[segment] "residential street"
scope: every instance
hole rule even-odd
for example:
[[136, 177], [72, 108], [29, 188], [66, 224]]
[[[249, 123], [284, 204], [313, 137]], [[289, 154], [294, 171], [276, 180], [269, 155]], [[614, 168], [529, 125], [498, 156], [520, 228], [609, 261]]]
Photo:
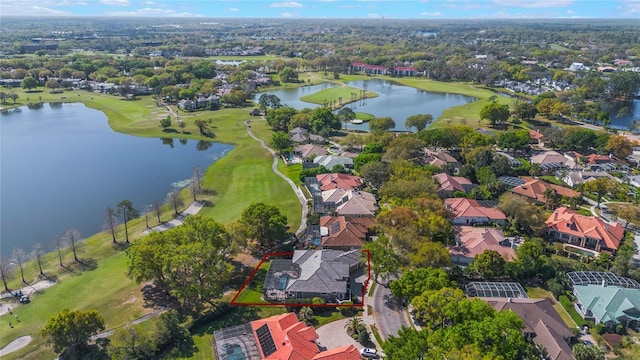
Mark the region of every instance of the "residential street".
[[410, 327], [409, 319], [407, 318], [405, 310], [400, 301], [393, 295], [388, 287], [378, 283], [373, 295], [373, 316], [376, 324], [380, 332], [381, 337], [385, 340], [391, 335], [397, 335], [398, 332], [403, 326]]

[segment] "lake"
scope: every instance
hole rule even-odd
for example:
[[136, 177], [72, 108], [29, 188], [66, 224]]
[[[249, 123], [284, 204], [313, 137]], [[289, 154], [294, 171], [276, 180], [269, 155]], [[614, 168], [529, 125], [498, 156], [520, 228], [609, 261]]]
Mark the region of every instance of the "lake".
[[[455, 94], [429, 92], [402, 85], [390, 80], [378, 79], [348, 81], [347, 85], [357, 88], [375, 92], [380, 96], [356, 102], [346, 105], [355, 111], [369, 113], [377, 117], [392, 117], [396, 123], [396, 130], [407, 130], [404, 125], [405, 121], [409, 116], [417, 114], [431, 114], [435, 121], [446, 109], [467, 104], [476, 100], [472, 97]], [[300, 97], [311, 94], [330, 87], [341, 86], [333, 83], [323, 83], [323, 84], [294, 88], [267, 91], [266, 93], [278, 96], [282, 103], [298, 109], [307, 108], [314, 108], [320, 105], [299, 101]], [[368, 123], [358, 125], [348, 124], [347, 129], [368, 130]], [[255, 95], [257, 100], [262, 93]]]
[[69, 104], [44, 104], [41, 108], [32, 110], [25, 107], [0, 115], [0, 254], [7, 256], [17, 246], [29, 252], [34, 243], [40, 243], [48, 250], [54, 238], [69, 228], [78, 228], [83, 238], [101, 231], [107, 206], [115, 207], [120, 200], [129, 199], [139, 211], [156, 201], [163, 202], [172, 185], [183, 185], [191, 176], [196, 165], [204, 169], [231, 150], [233, 146], [220, 143], [137, 137], [114, 132], [108, 125], [106, 115], [79, 103]]

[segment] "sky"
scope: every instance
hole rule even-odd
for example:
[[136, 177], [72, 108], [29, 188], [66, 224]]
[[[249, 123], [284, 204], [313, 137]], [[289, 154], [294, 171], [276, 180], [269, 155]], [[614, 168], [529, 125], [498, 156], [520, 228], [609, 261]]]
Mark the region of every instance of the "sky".
[[640, 19], [640, 0], [398, 0], [308, 0], [286, 1], [254, 0], [101, 0], [0, 0], [0, 18], [12, 16], [55, 16], [178, 17], [265, 18], [324, 18], [421, 19], [467, 19], [526, 18], [636, 18]]

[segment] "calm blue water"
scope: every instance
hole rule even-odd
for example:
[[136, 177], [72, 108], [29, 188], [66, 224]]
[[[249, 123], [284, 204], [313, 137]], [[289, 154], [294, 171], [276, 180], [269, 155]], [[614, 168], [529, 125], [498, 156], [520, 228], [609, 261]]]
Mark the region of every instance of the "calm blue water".
[[[466, 104], [475, 101], [475, 98], [462, 95], [428, 92], [399, 84], [392, 81], [380, 79], [372, 79], [347, 82], [347, 85], [360, 89], [365, 89], [378, 93], [378, 97], [352, 103], [347, 105], [357, 112], [369, 113], [377, 117], [392, 117], [396, 124], [395, 130], [407, 130], [404, 125], [406, 119], [410, 116], [417, 114], [431, 114], [435, 120], [442, 115], [443, 111], [449, 108]], [[311, 94], [329, 87], [333, 87], [338, 85], [328, 83], [317, 85], [297, 88], [273, 90], [265, 92], [278, 96], [282, 102], [297, 109], [318, 107], [318, 105], [307, 103], [299, 100], [300, 97]], [[368, 130], [368, 123], [358, 124], [348, 124], [347, 129]], [[256, 102], [258, 98], [262, 94], [257, 94]]]
[[15, 246], [30, 251], [34, 243], [39, 242], [48, 250], [53, 238], [71, 227], [78, 228], [84, 238], [102, 230], [105, 209], [127, 198], [140, 210], [156, 201], [162, 202], [173, 184], [190, 178], [196, 165], [204, 169], [227, 152], [233, 146], [216, 143], [200, 143], [197, 150], [198, 141], [190, 140], [183, 144], [177, 139], [142, 138], [117, 133], [111, 130], [103, 113], [86, 107], [82, 104], [59, 104], [55, 106], [46, 104], [39, 110], [30, 110], [25, 107], [20, 111], [0, 115], [0, 253], [7, 256]]

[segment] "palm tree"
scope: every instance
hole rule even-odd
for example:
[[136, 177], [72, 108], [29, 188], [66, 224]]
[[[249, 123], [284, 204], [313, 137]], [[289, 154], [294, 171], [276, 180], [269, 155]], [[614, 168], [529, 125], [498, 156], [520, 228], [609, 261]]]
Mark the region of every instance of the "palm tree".
[[352, 317], [345, 325], [345, 329], [353, 334], [359, 334], [360, 328], [362, 327], [363, 323], [362, 319], [358, 317]]
[[554, 209], [556, 204], [559, 200], [559, 196], [556, 190], [552, 188], [546, 188], [544, 192], [545, 202], [545, 206], [548, 208]]

